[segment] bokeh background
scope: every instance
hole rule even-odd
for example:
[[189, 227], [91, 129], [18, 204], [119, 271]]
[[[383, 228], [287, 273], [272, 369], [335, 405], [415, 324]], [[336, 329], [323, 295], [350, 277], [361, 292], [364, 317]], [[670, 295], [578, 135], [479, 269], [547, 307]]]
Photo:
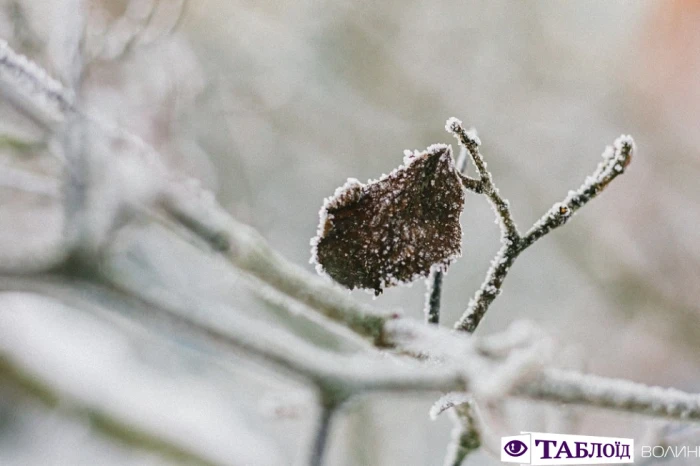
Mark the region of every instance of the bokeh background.
[[[216, 0], [162, 1], [71, 0], [29, 1], [0, 1], [0, 36], [75, 91], [81, 109], [129, 129], [159, 149], [173, 171], [197, 176], [235, 217], [255, 227], [284, 257], [309, 269], [309, 239], [315, 234], [321, 202], [348, 178], [373, 179], [401, 164], [403, 149], [420, 149], [437, 142], [456, 143], [443, 129], [446, 118], [454, 115], [479, 131], [483, 152], [502, 194], [508, 199], [522, 231], [593, 171], [605, 146], [621, 133], [633, 135], [639, 148], [628, 171], [565, 226], [544, 239], [520, 257], [478, 332], [492, 333], [519, 319], [532, 319], [553, 335], [561, 346], [561, 365], [699, 393], [700, 284], [700, 131], [700, 3], [691, 0], [554, 2], [462, 1], [230, 1]], [[5, 351], [36, 367], [69, 365], [76, 358], [102, 370], [91, 377], [106, 380], [98, 393], [119, 392], [114, 406], [142, 412], [153, 424], [211, 453], [222, 464], [294, 464], [308, 446], [315, 419], [310, 391], [294, 380], [240, 359], [223, 363], [200, 355], [162, 335], [119, 331], [34, 296], [5, 292], [0, 295], [0, 333]], [[169, 464], [170, 460], [114, 441], [96, 429], [90, 417], [63, 416], [61, 406], [47, 407], [0, 376], [0, 465], [113, 465]], [[433, 422], [426, 416], [434, 397], [380, 396], [351, 404], [333, 430], [328, 465], [440, 465], [452, 425], [446, 416]], [[144, 280], [128, 269], [139, 259], [160, 270], [156, 286], [169, 287], [168, 298], [179, 303], [224, 302], [274, 324], [275, 314], [212, 260], [183, 258], [185, 245], [163, 246], [155, 233], [128, 230], [115, 250], [113, 267], [125, 267], [124, 281]], [[486, 200], [469, 194], [463, 215], [463, 257], [448, 271], [443, 291], [442, 322], [449, 326], [462, 314], [498, 247], [498, 229]], [[2, 106], [2, 164], [20, 163], [43, 173], [57, 173], [41, 145], [43, 133]], [[655, 422], [616, 413], [579, 412], [579, 434], [645, 437]], [[51, 230], [51, 215], [28, 221], [20, 238], [11, 228], [25, 212], [14, 191], [4, 191], [1, 247], [14, 250]], [[420, 282], [386, 291], [378, 300], [363, 292], [351, 293], [359, 300], [421, 318], [425, 288]], [[511, 431], [556, 429], [564, 408], [511, 403]], [[464, 464], [499, 464], [479, 452]], [[235, 326], [235, 316], [212, 310], [218, 321]], [[86, 377], [83, 369], [70, 376], [57, 369], [58, 379]], [[92, 341], [87, 336], [102, 332], [108, 336]]]

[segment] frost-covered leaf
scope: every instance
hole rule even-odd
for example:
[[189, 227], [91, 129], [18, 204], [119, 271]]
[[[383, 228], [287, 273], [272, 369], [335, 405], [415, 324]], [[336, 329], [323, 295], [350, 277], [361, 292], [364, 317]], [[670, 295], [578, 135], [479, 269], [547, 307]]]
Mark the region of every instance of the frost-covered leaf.
[[464, 201], [462, 185], [454, 166], [451, 147], [446, 145], [434, 145], [422, 152], [406, 152], [404, 163], [390, 174], [364, 185], [355, 179], [349, 179], [345, 185], [337, 189], [334, 196], [326, 199], [320, 213], [320, 221], [317, 237], [312, 240], [312, 262], [316, 263], [318, 272], [327, 274], [339, 283], [351, 289], [356, 288], [372, 289], [378, 295], [387, 287], [412, 281], [420, 276], [427, 276], [433, 264], [444, 269], [461, 253], [461, 230], [459, 219]]

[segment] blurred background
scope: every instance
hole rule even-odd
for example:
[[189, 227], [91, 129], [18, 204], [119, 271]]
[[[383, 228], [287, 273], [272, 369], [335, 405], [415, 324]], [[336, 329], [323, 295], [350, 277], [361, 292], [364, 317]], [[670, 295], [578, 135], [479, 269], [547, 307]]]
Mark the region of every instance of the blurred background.
[[[479, 131], [482, 149], [502, 195], [509, 199], [520, 230], [524, 230], [593, 171], [605, 146], [622, 133], [634, 135], [638, 150], [628, 172], [564, 226], [521, 255], [478, 332], [492, 333], [523, 317], [539, 323], [561, 343], [560, 365], [700, 393], [700, 287], [700, 159], [697, 152], [700, 142], [700, 3], [692, 0], [555, 2], [397, 1], [50, 0], [42, 1], [1, 0], [0, 36], [75, 92], [80, 109], [135, 132], [161, 152], [171, 170], [196, 176], [236, 218], [253, 226], [286, 258], [311, 270], [308, 241], [315, 235], [321, 203], [349, 177], [372, 180], [400, 165], [404, 149], [420, 149], [437, 142], [456, 143], [444, 130], [445, 119], [453, 115]], [[293, 464], [305, 451], [312, 435], [314, 399], [303, 384], [241, 359], [220, 361], [169, 338], [110, 322], [27, 293], [0, 293], [0, 341], [4, 352], [59, 384], [109, 399], [114, 410], [131, 410], [140, 421], [209, 455], [214, 464]], [[0, 373], [0, 465], [114, 465], [171, 464], [172, 460], [109, 438], [92, 415], [68, 416], [62, 403], [42, 403]], [[157, 233], [145, 227], [130, 227], [121, 232], [103, 267], [127, 283], [139, 283], [170, 303], [212, 305], [199, 316], [236, 325], [221, 302], [275, 325], [276, 311], [247, 291], [247, 278], [227, 275], [218, 262], [197, 256], [180, 243], [163, 245]], [[352, 403], [333, 428], [328, 465], [440, 465], [452, 427], [447, 415], [433, 422], [426, 415], [435, 397], [381, 396]], [[463, 216], [463, 257], [448, 271], [443, 290], [442, 323], [449, 326], [463, 313], [498, 247], [499, 233], [486, 199], [468, 194]], [[62, 222], [46, 202], [0, 187], [0, 260], [11, 261], [23, 247], [48, 245]], [[59, 176], [59, 164], [48, 155], [43, 132], [3, 102], [0, 168], [17, 164], [43, 174]], [[616, 413], [579, 412], [578, 434], [644, 437], [653, 422]], [[422, 318], [425, 285], [389, 289], [377, 300], [362, 291], [352, 295], [379, 308]], [[564, 408], [513, 402], [509, 406], [512, 431], [556, 429]], [[500, 464], [478, 452], [464, 464]]]

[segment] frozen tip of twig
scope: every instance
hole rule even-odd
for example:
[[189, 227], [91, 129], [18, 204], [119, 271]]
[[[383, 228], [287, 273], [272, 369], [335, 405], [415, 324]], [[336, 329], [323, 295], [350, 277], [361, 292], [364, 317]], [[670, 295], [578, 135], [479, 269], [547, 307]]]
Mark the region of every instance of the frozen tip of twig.
[[481, 142], [478, 136], [476, 129], [473, 127], [467, 130], [464, 130], [462, 121], [454, 117], [450, 117], [446, 122], [445, 127], [446, 131], [450, 133], [461, 141], [463, 136], [470, 142], [477, 146], [481, 146]]
[[634, 140], [631, 135], [625, 135], [623, 134], [616, 139], [614, 143], [615, 152], [619, 155], [621, 166], [618, 171], [621, 171], [628, 166], [631, 161], [633, 155], [636, 150], [636, 145]]
[[462, 128], [462, 121], [458, 119], [455, 117], [450, 117], [450, 118], [446, 120], [445, 129], [448, 132], [454, 134], [458, 133]]
[[636, 148], [634, 140], [630, 135], [625, 135], [624, 134], [616, 138], [613, 144], [606, 147], [606, 148], [602, 155], [603, 159], [610, 162], [613, 159], [629, 159]]
[[614, 142], [614, 147], [617, 149], [621, 149], [625, 146], [628, 146], [633, 149], [635, 148], [635, 143], [633, 137], [630, 135], [621, 134]]

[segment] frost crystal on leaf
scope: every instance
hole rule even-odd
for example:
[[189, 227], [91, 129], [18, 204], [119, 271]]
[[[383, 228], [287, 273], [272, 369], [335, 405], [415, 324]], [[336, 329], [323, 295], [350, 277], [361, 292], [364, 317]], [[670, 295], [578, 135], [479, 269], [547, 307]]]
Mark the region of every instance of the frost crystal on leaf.
[[326, 199], [320, 213], [320, 222], [316, 238], [312, 239], [312, 263], [317, 263], [317, 270], [328, 275], [347, 288], [372, 289], [377, 296], [387, 287], [402, 283], [408, 283], [421, 276], [427, 276], [434, 265], [444, 270], [461, 252], [461, 227], [459, 221], [464, 201], [462, 185], [454, 166], [451, 147], [443, 144], [436, 144], [423, 151], [405, 152], [404, 164], [388, 175], [364, 185], [352, 178], [331, 197]]

